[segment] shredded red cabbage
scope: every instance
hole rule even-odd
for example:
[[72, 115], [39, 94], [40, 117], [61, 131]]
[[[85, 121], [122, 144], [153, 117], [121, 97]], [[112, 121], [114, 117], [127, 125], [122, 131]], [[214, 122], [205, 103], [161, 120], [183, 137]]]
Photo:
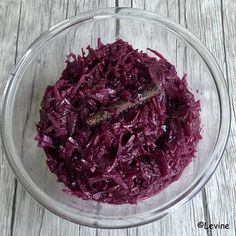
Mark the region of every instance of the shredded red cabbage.
[[[60, 79], [53, 85], [47, 87], [41, 105], [40, 120], [37, 126], [38, 135], [34, 138], [38, 141], [38, 146], [44, 149], [47, 157], [47, 164], [51, 171], [57, 175], [59, 181], [65, 184], [67, 191], [84, 199], [92, 199], [97, 201], [115, 204], [129, 203], [133, 204], [157, 193], [174, 181], [178, 179], [185, 168], [190, 163], [196, 152], [196, 146], [201, 138], [200, 131], [200, 102], [195, 100], [193, 94], [189, 91], [186, 80], [186, 76], [179, 78], [174, 65], [170, 64], [162, 55], [153, 50], [148, 48], [155, 55], [151, 57], [146, 53], [135, 50], [126, 42], [122, 40], [104, 45], [99, 38], [97, 48], [87, 47], [87, 56], [83, 50], [81, 55], [70, 54], [67, 59], [65, 68]], [[110, 118], [92, 127], [85, 121], [101, 109], [109, 109], [110, 105], [120, 100], [132, 102], [137, 102], [144, 87], [151, 84], [157, 87], [160, 92], [147, 101], [119, 114], [113, 111], [114, 115]]]

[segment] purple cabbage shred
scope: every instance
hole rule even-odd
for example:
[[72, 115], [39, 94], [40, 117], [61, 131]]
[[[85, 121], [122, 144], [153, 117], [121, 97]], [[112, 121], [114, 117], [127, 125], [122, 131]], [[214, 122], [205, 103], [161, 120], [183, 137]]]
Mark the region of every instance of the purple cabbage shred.
[[[136, 50], [126, 42], [120, 39], [113, 43], [103, 44], [99, 38], [97, 48], [87, 47], [87, 55], [82, 50], [82, 55], [77, 56], [73, 54], [68, 55], [65, 68], [59, 80], [53, 85], [47, 87], [41, 105], [40, 120], [37, 126], [37, 136], [38, 146], [43, 149], [47, 157], [47, 164], [51, 171], [57, 175], [58, 181], [63, 182], [67, 189], [66, 191], [81, 198], [114, 204], [134, 204], [159, 192], [171, 183], [179, 178], [185, 168], [195, 156], [197, 144], [201, 138], [200, 131], [200, 102], [195, 100], [187, 85], [186, 76], [179, 78], [174, 65], [170, 64], [161, 54], [148, 48], [153, 57], [141, 51]], [[108, 109], [110, 105], [120, 100], [132, 102], [137, 102], [144, 87], [151, 84], [158, 87], [159, 93], [146, 102], [121, 113], [114, 116], [92, 127], [85, 122], [89, 117], [102, 109]]]

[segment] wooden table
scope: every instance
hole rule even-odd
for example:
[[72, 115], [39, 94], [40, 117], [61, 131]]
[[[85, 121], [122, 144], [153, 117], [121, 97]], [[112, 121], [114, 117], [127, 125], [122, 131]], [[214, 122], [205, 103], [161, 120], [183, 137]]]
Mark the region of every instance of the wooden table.
[[[141, 227], [118, 230], [106, 230], [94, 229], [74, 224], [60, 218], [39, 206], [22, 188], [15, 179], [6, 161], [5, 155], [1, 149], [0, 164], [0, 236], [44, 236], [65, 235], [70, 236], [75, 235], [90, 236], [107, 235], [146, 236], [163, 235], [167, 236], [182, 235], [196, 235], [207, 236], [224, 235], [231, 236], [236, 235], [236, 163], [235, 159], [236, 147], [236, 126], [235, 122], [236, 92], [236, 0], [230, 0], [112, 0], [12, 0], [0, 0], [0, 86], [6, 80], [12, 68], [32, 41], [51, 26], [69, 17], [88, 10], [106, 7], [123, 6], [144, 9], [163, 14], [184, 26], [202, 40], [216, 58], [226, 78], [230, 92], [232, 108], [232, 127], [229, 141], [221, 163], [204, 189], [192, 200], [179, 210], [171, 215], [165, 217], [158, 221]], [[231, 228], [220, 230], [207, 230], [196, 227], [199, 221], [210, 223], [228, 223]]]

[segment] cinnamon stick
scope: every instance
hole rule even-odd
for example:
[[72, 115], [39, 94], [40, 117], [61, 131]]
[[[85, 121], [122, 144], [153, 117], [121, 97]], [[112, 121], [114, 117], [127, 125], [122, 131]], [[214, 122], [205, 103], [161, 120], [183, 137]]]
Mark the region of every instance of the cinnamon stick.
[[105, 109], [107, 110], [101, 110], [90, 116], [87, 120], [86, 123], [92, 127], [95, 126], [104, 121], [112, 117], [113, 113], [110, 111], [114, 111], [114, 109], [116, 110], [117, 114], [119, 114], [129, 109], [137, 106], [149, 100], [153, 97], [159, 94], [159, 92], [158, 88], [154, 85], [150, 85], [150, 86], [145, 87], [141, 94], [141, 97], [139, 98], [137, 102], [132, 102], [124, 100], [121, 100], [116, 102], [110, 106]]

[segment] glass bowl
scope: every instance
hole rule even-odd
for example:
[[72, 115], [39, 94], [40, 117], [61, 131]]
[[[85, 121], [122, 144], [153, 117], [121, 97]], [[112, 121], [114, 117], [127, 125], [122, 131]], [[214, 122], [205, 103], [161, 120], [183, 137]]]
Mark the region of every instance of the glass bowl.
[[[39, 37], [28, 49], [15, 68], [5, 88], [1, 106], [2, 110], [1, 117], [1, 133], [4, 147], [8, 161], [18, 180], [30, 195], [46, 208], [59, 216], [79, 224], [95, 227], [106, 228], [121, 228], [141, 225], [159, 218], [177, 209], [197, 194], [210, 178], [219, 163], [227, 141], [230, 127], [230, 109], [228, 93], [223, 76], [215, 60], [206, 48], [195, 36], [179, 25], [161, 16], [141, 10], [125, 8], [109, 8], [84, 13], [66, 20], [53, 27]], [[58, 79], [65, 66], [66, 55], [72, 52], [77, 54], [89, 44], [95, 47], [99, 36], [105, 44], [120, 38], [127, 41], [135, 47], [144, 51], [148, 48], [156, 49], [172, 63], [176, 65], [177, 73], [181, 76], [187, 73], [187, 80], [196, 99], [200, 99], [202, 108], [201, 114], [202, 134], [203, 138], [199, 143], [196, 157], [184, 171], [179, 180], [174, 182], [157, 195], [140, 202], [136, 205], [113, 205], [88, 201], [69, 195], [63, 191], [63, 184], [57, 182], [56, 178], [48, 169], [45, 163], [46, 158], [42, 150], [38, 148], [34, 139], [36, 132], [35, 123], [39, 122], [39, 115], [40, 103], [47, 85], [52, 84]]]

